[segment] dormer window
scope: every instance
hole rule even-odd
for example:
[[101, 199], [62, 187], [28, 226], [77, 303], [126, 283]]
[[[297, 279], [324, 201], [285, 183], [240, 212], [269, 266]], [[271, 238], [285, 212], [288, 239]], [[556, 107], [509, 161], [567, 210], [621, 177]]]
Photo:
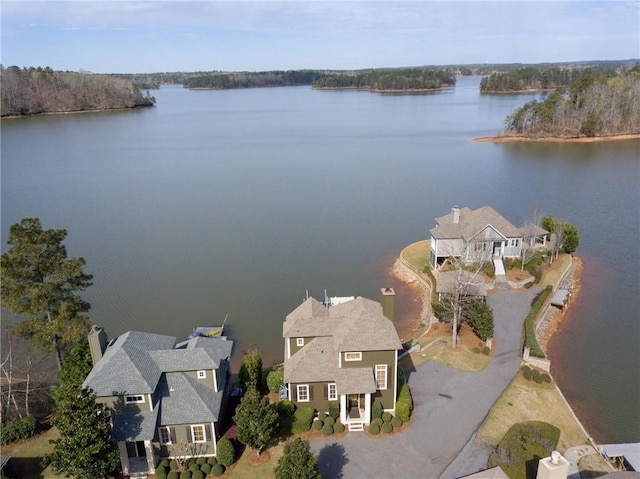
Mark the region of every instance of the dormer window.
[[362, 359], [362, 352], [345, 352], [345, 361], [361, 361]]
[[296, 343], [297, 347], [301, 347], [304, 346], [304, 338], [296, 338]]
[[144, 403], [145, 402], [144, 395], [129, 395], [124, 398], [125, 405], [132, 404]]
[[206, 370], [199, 370], [198, 372], [197, 370], [197, 375], [198, 379], [205, 379], [207, 377], [206, 372]]

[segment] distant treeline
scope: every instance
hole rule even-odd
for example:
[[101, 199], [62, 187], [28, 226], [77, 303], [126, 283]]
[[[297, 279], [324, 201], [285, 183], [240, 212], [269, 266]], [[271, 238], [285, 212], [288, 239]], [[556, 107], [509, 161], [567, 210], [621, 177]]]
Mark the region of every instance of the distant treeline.
[[0, 111], [1, 116], [17, 116], [43, 113], [106, 110], [132, 108], [142, 106], [152, 106], [156, 100], [148, 94], [144, 95], [139, 88], [130, 81], [114, 78], [107, 75], [84, 73], [54, 71], [50, 68], [20, 68], [16, 66], [6, 68], [0, 67], [0, 80], [2, 84]]
[[408, 91], [431, 90], [455, 85], [456, 80], [454, 69], [412, 68], [401, 69], [396, 67], [395, 69], [377, 69], [349, 74], [335, 74], [318, 80], [313, 83], [313, 88], [352, 88], [367, 89], [373, 91]]
[[287, 86], [310, 85], [319, 79], [323, 78], [329, 74], [328, 72], [315, 70], [291, 70], [287, 71], [242, 72], [226, 73], [220, 73], [193, 77], [188, 79], [184, 83], [184, 87], [189, 88], [226, 89], [282, 86]]
[[573, 82], [576, 78], [582, 74], [582, 70], [555, 67], [551, 68], [524, 67], [508, 72], [500, 72], [494, 73], [487, 77], [481, 78], [480, 91], [484, 93], [517, 92], [531, 90], [545, 90], [554, 89], [567, 86]]
[[532, 101], [519, 108], [505, 120], [505, 134], [529, 137], [581, 137], [609, 136], [640, 133], [640, 67], [636, 66], [630, 70], [620, 74], [593, 72], [584, 72], [566, 89], [562, 88], [548, 95], [544, 101]]

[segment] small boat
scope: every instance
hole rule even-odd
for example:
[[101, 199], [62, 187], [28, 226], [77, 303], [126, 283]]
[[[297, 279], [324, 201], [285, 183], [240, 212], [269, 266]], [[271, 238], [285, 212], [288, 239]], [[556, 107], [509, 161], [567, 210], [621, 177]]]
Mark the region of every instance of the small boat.
[[188, 335], [186, 339], [192, 339], [198, 337], [218, 338], [223, 339], [227, 339], [223, 334], [225, 325], [229, 314], [227, 314], [221, 326], [203, 326], [194, 328]]

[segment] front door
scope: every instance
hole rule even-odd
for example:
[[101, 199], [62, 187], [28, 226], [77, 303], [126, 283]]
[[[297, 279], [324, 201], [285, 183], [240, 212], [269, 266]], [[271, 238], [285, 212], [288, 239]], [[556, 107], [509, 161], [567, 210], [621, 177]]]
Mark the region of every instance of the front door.
[[493, 254], [496, 255], [501, 255], [502, 242], [494, 242], [494, 249]]
[[359, 407], [359, 395], [357, 394], [351, 394], [348, 396], [349, 404], [349, 409], [355, 408], [358, 409]]

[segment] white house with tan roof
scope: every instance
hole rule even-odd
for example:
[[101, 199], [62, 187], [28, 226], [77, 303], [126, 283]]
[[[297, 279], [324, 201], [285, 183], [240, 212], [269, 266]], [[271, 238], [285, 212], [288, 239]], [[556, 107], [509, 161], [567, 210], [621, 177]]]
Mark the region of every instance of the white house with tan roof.
[[430, 264], [435, 270], [450, 257], [463, 257], [465, 262], [490, 261], [494, 258], [517, 258], [521, 256], [523, 247], [544, 246], [548, 232], [536, 225], [529, 225], [518, 228], [489, 206], [485, 206], [472, 211], [469, 207], [460, 208], [456, 207], [452, 208], [451, 213], [434, 219], [437, 225], [429, 230], [431, 236], [430, 247]]
[[371, 422], [372, 403], [376, 400], [381, 402], [384, 410], [394, 413], [397, 394], [397, 352], [402, 346], [392, 321], [383, 315], [382, 304], [359, 296], [353, 300], [329, 307], [310, 297], [287, 316], [283, 326], [283, 335], [285, 342], [284, 378], [290, 399], [299, 407], [311, 407], [320, 412], [327, 412], [331, 401], [339, 404], [341, 422], [353, 430]]

